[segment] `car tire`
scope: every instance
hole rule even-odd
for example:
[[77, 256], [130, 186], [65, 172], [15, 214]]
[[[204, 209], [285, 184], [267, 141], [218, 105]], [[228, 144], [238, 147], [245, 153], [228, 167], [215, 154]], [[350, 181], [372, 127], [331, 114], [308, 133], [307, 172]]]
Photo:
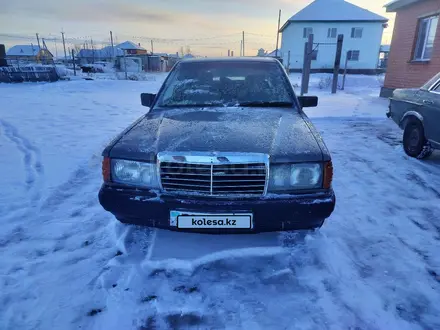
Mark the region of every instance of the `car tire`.
[[428, 157], [432, 154], [432, 149], [424, 134], [424, 129], [422, 123], [418, 120], [410, 120], [406, 125], [404, 130], [403, 139], [403, 145], [405, 153], [409, 156], [414, 158], [421, 159]]

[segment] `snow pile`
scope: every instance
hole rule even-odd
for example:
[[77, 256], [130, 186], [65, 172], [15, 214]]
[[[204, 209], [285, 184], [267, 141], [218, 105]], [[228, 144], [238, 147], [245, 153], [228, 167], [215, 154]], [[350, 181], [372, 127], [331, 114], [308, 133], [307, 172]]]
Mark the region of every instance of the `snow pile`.
[[[57, 73], [59, 77], [66, 77], [73, 76], [74, 74], [74, 70], [72, 69], [67, 68], [65, 65], [56, 65], [55, 68]], [[75, 69], [78, 71], [81, 69], [77, 68]]]
[[[355, 89], [358, 93], [362, 89], [373, 91], [379, 90], [383, 85], [384, 78], [384, 74], [372, 75], [359, 75], [347, 74], [345, 82], [345, 90]], [[331, 91], [331, 88], [333, 80], [333, 74], [325, 73], [316, 73], [310, 75], [309, 88], [313, 91], [317, 89], [322, 90]], [[300, 92], [301, 80], [301, 73], [294, 73], [290, 75], [290, 79], [295, 88], [296, 91]], [[343, 74], [339, 74], [338, 79], [338, 91], [340, 92], [342, 86], [343, 78]]]

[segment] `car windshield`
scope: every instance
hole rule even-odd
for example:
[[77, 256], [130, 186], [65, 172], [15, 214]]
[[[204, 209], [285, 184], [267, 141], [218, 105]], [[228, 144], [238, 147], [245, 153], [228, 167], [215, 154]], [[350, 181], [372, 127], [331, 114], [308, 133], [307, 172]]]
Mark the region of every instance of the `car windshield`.
[[181, 62], [170, 75], [158, 100], [158, 107], [193, 106], [262, 106], [285, 107], [294, 105], [294, 96], [289, 82], [281, 68], [276, 62], [252, 61], [204, 61], [199, 62]]

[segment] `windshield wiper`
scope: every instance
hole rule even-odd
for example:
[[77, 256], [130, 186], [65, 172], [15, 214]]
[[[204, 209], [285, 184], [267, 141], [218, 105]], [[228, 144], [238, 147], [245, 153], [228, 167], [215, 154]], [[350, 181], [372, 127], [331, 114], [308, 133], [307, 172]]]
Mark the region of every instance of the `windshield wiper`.
[[239, 103], [239, 106], [248, 107], [292, 107], [293, 105], [293, 103], [292, 102], [280, 101], [251, 101], [247, 102], [243, 102]]

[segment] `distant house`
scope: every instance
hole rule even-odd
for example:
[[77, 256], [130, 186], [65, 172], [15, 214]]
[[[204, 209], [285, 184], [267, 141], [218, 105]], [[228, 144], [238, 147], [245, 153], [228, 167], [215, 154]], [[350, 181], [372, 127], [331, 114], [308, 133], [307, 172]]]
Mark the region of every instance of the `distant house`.
[[414, 88], [421, 87], [423, 84], [440, 71], [440, 26], [439, 22], [440, 8], [439, 0], [397, 0], [385, 5], [387, 12], [395, 12], [396, 16], [387, 69], [384, 85], [381, 91], [381, 96], [386, 97], [390, 96], [393, 90], [397, 88]]
[[381, 45], [380, 49], [379, 58], [379, 63], [378, 67], [383, 69], [387, 68], [388, 60], [389, 59], [390, 45]]
[[81, 49], [76, 56], [83, 64], [92, 63], [99, 61], [105, 61], [109, 62], [113, 59], [118, 56], [123, 56], [123, 50], [115, 47], [108, 46], [101, 49]]
[[137, 55], [146, 54], [147, 52], [148, 51], [144, 48], [139, 45], [141, 44], [135, 44], [134, 42], [128, 41], [123, 42], [123, 43], [116, 45], [117, 46], [115, 47], [127, 52], [125, 53], [128, 55]]
[[21, 61], [33, 63], [39, 63], [46, 64], [53, 63], [53, 55], [49, 50], [41, 48], [39, 46], [30, 44], [32, 45], [17, 45], [12, 47], [8, 50], [6, 54], [6, 58], [12, 63], [16, 61]]
[[110, 60], [114, 57], [121, 56], [123, 56], [123, 50], [119, 48], [110, 46], [106, 46], [100, 50], [99, 54], [103, 61], [104, 60]]
[[280, 29], [282, 36], [281, 48], [278, 55], [282, 57], [283, 64], [292, 71], [299, 71], [303, 68], [304, 46], [308, 39], [309, 34], [313, 34], [314, 40], [312, 59], [312, 71], [319, 71], [324, 72], [331, 71], [335, 63], [337, 37], [341, 33], [344, 37], [341, 64], [342, 68], [348, 56], [348, 72], [375, 73], [377, 68], [383, 30], [387, 25], [388, 19], [343, 0], [316, 0], [291, 17]]

